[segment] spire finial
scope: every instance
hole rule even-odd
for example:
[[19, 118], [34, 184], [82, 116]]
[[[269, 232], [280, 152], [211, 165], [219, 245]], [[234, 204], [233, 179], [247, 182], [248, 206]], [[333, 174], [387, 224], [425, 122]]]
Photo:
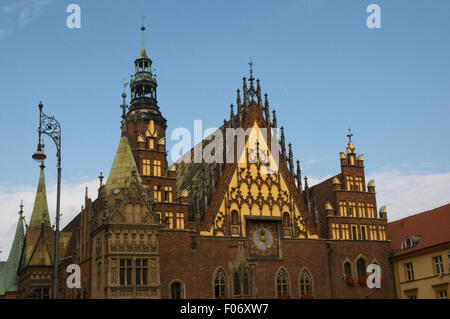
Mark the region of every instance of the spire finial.
[[240, 90], [238, 88], [236, 92], [237, 94], [236, 99], [237, 109], [237, 113], [239, 113], [240, 112], [241, 104]]
[[250, 84], [249, 92], [251, 97], [251, 100], [254, 101], [254, 97], [256, 94], [256, 93], [253, 82], [255, 79], [253, 77], [253, 63], [250, 58], [250, 62], [248, 63], [250, 67], [250, 76], [249, 80]]
[[280, 129], [281, 133], [280, 141], [282, 153], [283, 158], [285, 159], [286, 158], [286, 154], [285, 139], [284, 128], [283, 125]]
[[289, 168], [290, 172], [294, 175], [294, 168], [293, 159], [292, 144], [290, 143], [288, 144], [289, 152], [289, 159], [288, 157], [289, 164]]
[[349, 132], [347, 135], [348, 139], [349, 137], [349, 141], [350, 143], [353, 136], [353, 134], [351, 132], [351, 128], [348, 128], [348, 132]]
[[98, 178], [99, 178], [100, 182], [100, 187], [102, 187], [103, 183], [104, 176], [103, 175], [101, 171], [100, 174]]
[[270, 118], [269, 107], [268, 94], [266, 93], [264, 94], [265, 100], [264, 105], [264, 109], [266, 120], [267, 125], [271, 126], [270, 125]]
[[300, 192], [302, 191], [301, 174], [300, 162], [298, 159], [296, 162], [296, 176], [297, 186]]
[[230, 104], [230, 127], [234, 127], [234, 108], [233, 104]]
[[271, 112], [273, 112], [273, 116], [272, 125], [273, 128], [277, 128], [277, 122], [276, 115], [276, 111], [275, 109]]
[[22, 217], [23, 213], [23, 207], [24, 209], [23, 200], [21, 200], [21, 204], [19, 206], [20, 209], [19, 212], [20, 217]]
[[146, 27], [144, 25], [144, 21], [146, 17], [147, 16], [142, 16], [142, 25], [140, 29], [141, 29], [142, 33], [142, 43], [141, 50], [139, 58], [147, 58], [148, 60], [148, 57], [146, 53], [145, 46], [145, 33]]

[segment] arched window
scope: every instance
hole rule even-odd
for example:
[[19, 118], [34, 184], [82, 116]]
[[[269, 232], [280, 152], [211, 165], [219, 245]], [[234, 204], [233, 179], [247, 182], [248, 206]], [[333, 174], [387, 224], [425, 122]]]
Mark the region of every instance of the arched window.
[[288, 276], [286, 272], [282, 269], [278, 272], [277, 277], [277, 295], [280, 296], [288, 296]]
[[221, 269], [219, 269], [216, 273], [214, 279], [214, 295], [216, 298], [220, 298], [221, 297], [226, 296], [226, 276], [223, 270]]
[[305, 270], [301, 273], [300, 280], [300, 292], [302, 296], [312, 296], [313, 294], [312, 286], [312, 282], [310, 273], [306, 270]]
[[236, 270], [234, 273], [234, 295], [240, 295], [241, 293], [241, 286], [240, 281], [239, 274]]
[[239, 219], [238, 212], [235, 210], [234, 209], [231, 213], [231, 224], [234, 225], [238, 225], [239, 223]]
[[365, 263], [364, 259], [361, 258], [357, 260], [357, 270], [358, 276], [366, 276], [366, 261]]
[[288, 212], [284, 212], [283, 215], [283, 226], [285, 227], [289, 227], [290, 223], [290, 216]]
[[182, 287], [180, 282], [178, 281], [174, 282], [170, 285], [171, 296], [171, 299], [181, 299], [182, 297]]
[[344, 263], [344, 269], [345, 279], [347, 279], [351, 277], [352, 275], [352, 268], [351, 263], [347, 261], [347, 262]]

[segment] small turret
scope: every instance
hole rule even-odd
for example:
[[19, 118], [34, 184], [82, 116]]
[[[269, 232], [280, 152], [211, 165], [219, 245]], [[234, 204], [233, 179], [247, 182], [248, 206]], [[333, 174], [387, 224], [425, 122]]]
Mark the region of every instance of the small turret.
[[286, 155], [285, 138], [284, 132], [284, 128], [283, 125], [280, 129], [281, 133], [280, 142], [282, 156], [285, 161], [287, 157]]
[[384, 205], [380, 208], [379, 213], [379, 218], [386, 219], [387, 219], [387, 210], [386, 205]]
[[272, 111], [273, 113], [272, 126], [273, 128], [277, 128], [277, 122], [276, 115], [276, 111], [275, 109]]
[[367, 185], [368, 192], [375, 193], [375, 183], [373, 179], [369, 181]]
[[294, 175], [294, 168], [293, 159], [292, 144], [290, 143], [288, 144], [289, 150], [289, 159], [288, 157], [289, 168], [290, 172]]
[[265, 98], [264, 109], [266, 123], [269, 127], [270, 125], [270, 117], [269, 108], [268, 95], [266, 92], [264, 95]]
[[298, 159], [296, 162], [296, 169], [297, 169], [295, 177], [296, 177], [297, 186], [300, 192], [302, 192], [301, 174], [300, 163], [300, 162]]

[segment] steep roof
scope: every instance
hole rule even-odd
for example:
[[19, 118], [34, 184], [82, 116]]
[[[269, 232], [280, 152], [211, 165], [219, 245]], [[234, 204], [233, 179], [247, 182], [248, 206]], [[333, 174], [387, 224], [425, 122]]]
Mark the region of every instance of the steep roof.
[[[450, 204], [449, 204], [427, 211], [399, 220], [388, 224], [387, 229], [388, 235], [391, 240], [391, 247], [394, 252], [394, 256], [399, 256], [427, 248], [450, 242]], [[401, 250], [401, 246], [403, 239], [411, 236], [421, 236], [421, 237], [417, 244], [412, 248]]]
[[136, 177], [139, 183], [142, 183], [142, 181], [130, 147], [128, 139], [126, 136], [122, 136], [120, 140], [119, 146], [117, 152], [105, 186], [106, 187], [107, 195], [112, 195], [115, 191], [120, 189], [129, 187], [133, 176]]
[[30, 265], [50, 266], [53, 264], [54, 246], [55, 239], [54, 232], [51, 226], [49, 217], [47, 200], [44, 173], [44, 166], [41, 166], [40, 176], [31, 219], [26, 233], [20, 264], [20, 269]]
[[13, 292], [17, 291], [18, 281], [17, 273], [20, 262], [21, 253], [24, 241], [24, 230], [23, 219], [22, 215], [20, 215], [15, 234], [13, 242], [7, 261], [0, 264], [0, 295], [3, 295], [8, 292]]
[[47, 199], [45, 181], [44, 170], [44, 166], [41, 166], [40, 175], [34, 205], [30, 222], [28, 227], [40, 227], [43, 222], [45, 227], [51, 227], [50, 222]]

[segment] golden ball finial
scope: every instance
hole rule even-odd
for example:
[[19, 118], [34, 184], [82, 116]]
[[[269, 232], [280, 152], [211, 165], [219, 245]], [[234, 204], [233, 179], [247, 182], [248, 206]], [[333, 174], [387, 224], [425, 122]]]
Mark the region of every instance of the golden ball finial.
[[126, 96], [127, 96], [125, 92], [123, 93], [122, 94], [122, 98], [126, 98]]
[[145, 31], [146, 27], [145, 29], [145, 26], [142, 26], [141, 29], [143, 31]]

